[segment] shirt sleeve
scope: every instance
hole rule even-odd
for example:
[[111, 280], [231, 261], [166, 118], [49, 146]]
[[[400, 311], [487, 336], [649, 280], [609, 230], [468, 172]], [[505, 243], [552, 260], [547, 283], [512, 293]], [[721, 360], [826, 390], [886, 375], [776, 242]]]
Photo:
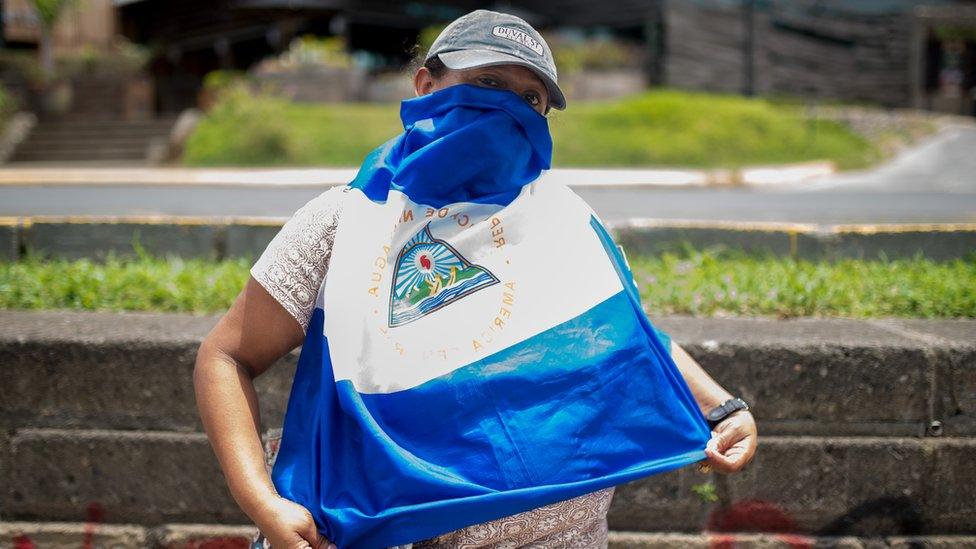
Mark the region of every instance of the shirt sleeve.
[[304, 332], [308, 326], [319, 289], [326, 276], [341, 208], [339, 199], [342, 186], [336, 186], [325, 191], [299, 208], [274, 237], [250, 269], [251, 276], [294, 317]]

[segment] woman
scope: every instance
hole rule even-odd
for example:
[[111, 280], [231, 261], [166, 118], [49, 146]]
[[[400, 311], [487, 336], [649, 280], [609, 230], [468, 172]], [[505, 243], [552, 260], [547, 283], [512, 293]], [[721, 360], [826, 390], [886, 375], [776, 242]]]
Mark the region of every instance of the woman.
[[[607, 481], [586, 493], [578, 485], [570, 498], [558, 497], [561, 492], [524, 490], [525, 497], [505, 499], [507, 490], [468, 491], [453, 499], [485, 502], [470, 509], [466, 523], [450, 512], [423, 514], [423, 506], [452, 501], [452, 495], [406, 504], [397, 492], [410, 490], [408, 474], [429, 475], [430, 463], [407, 463], [384, 489], [392, 495], [365, 488], [358, 500], [348, 494], [361, 488], [345, 478], [384, 464], [377, 461], [334, 472], [308, 460], [328, 460], [333, 467], [356, 455], [332, 455], [334, 445], [363, 444], [362, 437], [394, 429], [369, 415], [367, 384], [381, 394], [384, 383], [398, 393], [421, 382], [391, 384], [357, 370], [359, 387], [322, 402], [309, 376], [323, 377], [321, 363], [310, 366], [301, 361], [311, 354], [329, 357], [308, 335], [323, 330], [322, 300], [334, 305], [328, 311], [356, 312], [346, 279], [347, 259], [332, 264], [333, 251], [353, 255], [350, 238], [335, 240], [342, 227], [358, 223], [357, 232], [382, 231], [361, 220], [374, 210], [355, 210], [345, 195], [352, 189], [381, 197], [380, 205], [410, 194], [417, 204], [434, 204], [428, 215], [453, 201], [476, 205], [454, 213], [455, 225], [466, 225], [480, 206], [510, 192], [505, 204], [527, 197], [524, 185], [547, 167], [551, 148], [543, 116], [552, 108], [566, 108], [548, 47], [538, 32], [518, 17], [479, 9], [450, 24], [438, 37], [415, 76], [416, 99], [405, 101], [400, 113], [409, 131], [371, 153], [353, 184], [327, 190], [295, 212], [255, 264], [244, 290], [200, 346], [194, 376], [199, 412], [234, 498], [260, 530], [259, 541], [277, 548], [334, 547], [319, 528], [331, 528], [362, 546], [384, 547], [377, 540], [398, 539], [390, 530], [437, 533], [409, 539], [414, 547], [472, 547], [513, 546], [606, 547], [606, 514], [614, 489]], [[479, 266], [470, 253], [431, 235], [429, 224], [411, 236], [391, 266], [392, 252], [385, 248], [371, 277], [389, 278], [389, 311], [380, 328], [384, 337], [424, 316], [434, 318], [462, 308], [442, 300], [424, 310], [425, 300], [503, 289], [486, 255]], [[749, 410], [708, 376], [685, 351], [659, 330], [653, 344], [668, 350], [699, 410], [711, 420], [712, 433], [704, 450], [705, 466], [727, 473], [742, 470], [756, 450], [756, 426]], [[259, 434], [258, 404], [252, 381], [275, 361], [305, 342], [286, 417], [284, 449], [288, 462], [279, 464], [272, 482]], [[333, 356], [348, 339], [379, 354], [383, 338], [361, 336], [353, 319], [331, 320]], [[294, 498], [316, 503], [325, 495], [304, 488], [314, 484], [317, 490], [333, 490], [331, 503], [347, 497], [355, 502], [329, 515], [294, 502]], [[364, 415], [340, 430], [322, 423], [319, 407], [332, 406], [331, 413], [362, 411]], [[481, 222], [491, 229], [494, 246], [503, 246], [506, 234], [497, 217], [485, 213]], [[385, 532], [374, 535], [335, 524], [316, 524], [338, 517]], [[338, 436], [355, 428], [353, 439], [326, 441], [317, 446], [304, 439], [326, 432]], [[474, 352], [506, 325], [498, 317], [482, 339], [473, 338]], [[429, 183], [429, 172], [415, 167], [447, 167], [433, 187]], [[337, 374], [365, 356], [360, 348], [356, 359], [331, 364]], [[399, 227], [414, 210], [394, 210]], [[453, 486], [452, 481], [440, 486], [426, 477], [418, 487]], [[425, 523], [466, 524], [453, 530]], [[421, 454], [396, 448], [409, 461]], [[496, 184], [521, 177], [520, 183], [501, 188]], [[404, 354], [396, 340], [386, 352]], [[346, 382], [338, 374], [322, 387]], [[434, 261], [451, 267], [437, 275]], [[462, 452], [461, 461], [485, 456]], [[396, 282], [400, 275], [413, 277], [403, 286]], [[521, 512], [502, 515], [500, 509], [525, 509]], [[433, 158], [413, 153], [433, 149]], [[474, 524], [472, 516], [494, 517]], [[397, 508], [418, 512], [396, 516]], [[378, 508], [362, 509], [385, 497]], [[617, 255], [618, 275], [626, 269]], [[473, 168], [464, 180], [455, 174]], [[556, 427], [580, 428], [571, 422]], [[427, 420], [438, 422], [437, 412]]]

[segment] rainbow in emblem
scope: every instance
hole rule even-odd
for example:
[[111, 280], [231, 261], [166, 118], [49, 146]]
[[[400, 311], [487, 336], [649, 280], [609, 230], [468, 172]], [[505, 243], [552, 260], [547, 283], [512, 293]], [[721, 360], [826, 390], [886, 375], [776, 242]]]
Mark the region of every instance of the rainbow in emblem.
[[462, 298], [479, 289], [498, 283], [499, 279], [486, 269], [470, 263], [445, 241], [433, 238], [430, 232], [428, 223], [406, 242], [397, 257], [391, 292], [389, 326], [394, 327], [408, 323]]

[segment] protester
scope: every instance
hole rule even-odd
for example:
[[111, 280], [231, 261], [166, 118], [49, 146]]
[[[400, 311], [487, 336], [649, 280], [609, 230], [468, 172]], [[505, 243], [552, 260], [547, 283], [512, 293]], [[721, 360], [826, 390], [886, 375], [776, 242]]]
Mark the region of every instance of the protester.
[[[520, 17], [477, 9], [446, 26], [415, 73], [416, 96], [400, 103], [404, 132], [369, 153], [353, 182], [327, 190], [297, 210], [253, 266], [247, 285], [201, 346], [194, 376], [200, 414], [234, 498], [261, 530], [253, 542], [260, 547], [502, 547], [607, 547], [606, 515], [615, 485], [700, 461], [726, 473], [742, 470], [755, 453], [757, 432], [747, 405], [724, 390], [644, 315], [629, 266], [597, 215], [569, 188], [545, 179], [553, 149], [546, 114], [566, 107], [550, 49], [539, 33]], [[302, 349], [272, 470], [266, 471], [253, 378], [299, 344]]]

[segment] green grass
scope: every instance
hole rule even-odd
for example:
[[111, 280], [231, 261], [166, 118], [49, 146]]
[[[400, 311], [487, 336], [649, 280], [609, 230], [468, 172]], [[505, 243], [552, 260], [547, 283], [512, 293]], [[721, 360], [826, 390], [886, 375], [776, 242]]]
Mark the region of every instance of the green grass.
[[189, 166], [277, 166], [284, 165], [307, 166], [315, 165], [336, 166], [359, 166], [367, 153], [402, 131], [397, 105], [363, 104], [298, 104], [271, 98], [251, 99], [237, 97], [217, 106], [197, 127], [186, 143], [182, 163]]
[[638, 166], [657, 165], [703, 167], [738, 167], [752, 164], [785, 163], [819, 159], [834, 160], [841, 169], [864, 167], [879, 158], [877, 148], [838, 123], [823, 120], [815, 121], [804, 119], [800, 106], [759, 99], [749, 99], [738, 96], [667, 90], [656, 90], [614, 101], [582, 102], [563, 113], [552, 124], [555, 147], [554, 166]]
[[[843, 168], [860, 168], [881, 158], [877, 147], [835, 122], [804, 120], [801, 106], [780, 100], [753, 99], [732, 95], [657, 89], [614, 100], [574, 102], [566, 111], [551, 111], [550, 125], [555, 145], [553, 167], [612, 166], [630, 167], [639, 166], [734, 167], [745, 165], [830, 159]], [[380, 104], [350, 103], [328, 104], [298, 104], [267, 96], [249, 97], [239, 92], [230, 92], [203, 119], [186, 144], [183, 163], [192, 166], [257, 166], [290, 165], [359, 166], [367, 153], [402, 131], [398, 103]]]
[[646, 309], [655, 314], [689, 314], [697, 316], [847, 317], [852, 318], [901, 317], [924, 318], [971, 318], [976, 317], [976, 255], [947, 262], [937, 262], [922, 258], [865, 261], [848, 259], [831, 262], [786, 259], [769, 256], [752, 256], [739, 252], [708, 252], [690, 251], [686, 253], [664, 253], [654, 257], [638, 257], [630, 261]]
[[103, 262], [88, 260], [50, 260], [27, 259], [15, 262], [0, 262], [0, 309], [19, 309], [132, 310], [145, 311], [214, 313], [226, 309], [246, 282], [251, 261], [244, 259], [217, 262], [194, 259], [167, 259], [146, 257], [126, 260], [111, 257]]
[[[646, 309], [656, 315], [678, 313], [702, 316], [811, 316], [864, 318], [881, 317], [906, 317], [927, 318], [976, 317], [976, 256], [943, 263], [920, 258], [896, 260], [816, 262], [718, 251], [685, 250], [681, 252], [670, 252], [651, 257], [630, 257], [630, 262]], [[103, 262], [29, 259], [16, 262], [0, 262], [0, 309], [24, 309], [141, 310], [175, 312], [215, 313], [226, 310], [246, 281], [252, 260], [242, 259], [217, 262], [201, 260], [163, 259], [145, 256], [130, 260], [110, 258]]]

